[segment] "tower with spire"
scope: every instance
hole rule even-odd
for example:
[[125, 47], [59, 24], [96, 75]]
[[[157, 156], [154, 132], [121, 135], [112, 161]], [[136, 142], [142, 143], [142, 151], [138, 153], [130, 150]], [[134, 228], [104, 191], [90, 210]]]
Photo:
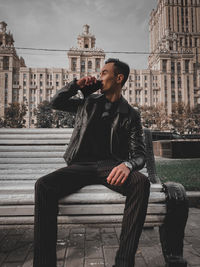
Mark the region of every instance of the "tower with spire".
[[71, 78], [79, 78], [88, 75], [93, 75], [97, 77], [98, 79], [99, 72], [104, 63], [105, 58], [105, 54], [103, 50], [96, 47], [96, 39], [94, 35], [90, 33], [90, 26], [86, 24], [83, 26], [83, 30], [82, 32], [77, 38], [77, 47], [72, 47], [68, 53], [69, 66], [69, 70], [71, 74]]

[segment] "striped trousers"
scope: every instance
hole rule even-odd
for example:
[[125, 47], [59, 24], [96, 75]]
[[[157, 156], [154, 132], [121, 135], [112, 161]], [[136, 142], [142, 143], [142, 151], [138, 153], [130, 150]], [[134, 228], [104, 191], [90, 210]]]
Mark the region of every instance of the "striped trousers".
[[126, 196], [126, 199], [122, 224], [122, 228], [120, 238], [119, 248], [116, 254], [115, 261], [115, 267], [134, 267], [135, 256], [143, 226], [145, 219], [148, 202], [150, 184], [147, 177], [138, 172], [131, 172], [125, 183], [121, 186], [116, 186], [108, 184], [106, 180], [107, 177], [110, 172], [117, 164], [113, 162], [105, 163], [106, 162], [94, 163], [85, 162], [83, 163], [75, 163], [67, 167], [62, 168], [38, 179], [35, 185], [35, 210], [34, 233], [34, 254], [33, 267], [56, 267], [56, 252], [57, 230], [57, 225], [58, 203], [59, 199], [71, 194], [77, 191], [86, 185], [101, 184], [109, 188]]

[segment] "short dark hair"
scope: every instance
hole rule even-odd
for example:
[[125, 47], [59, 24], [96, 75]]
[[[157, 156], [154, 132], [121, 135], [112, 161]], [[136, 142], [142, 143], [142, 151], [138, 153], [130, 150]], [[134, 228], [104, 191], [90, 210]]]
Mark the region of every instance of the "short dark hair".
[[120, 59], [114, 58], [110, 58], [104, 62], [106, 63], [104, 64], [113, 63], [114, 63], [114, 71], [115, 75], [119, 74], [123, 74], [124, 76], [124, 78], [122, 82], [122, 88], [123, 86], [127, 80], [130, 72], [130, 68], [128, 64], [119, 60]]

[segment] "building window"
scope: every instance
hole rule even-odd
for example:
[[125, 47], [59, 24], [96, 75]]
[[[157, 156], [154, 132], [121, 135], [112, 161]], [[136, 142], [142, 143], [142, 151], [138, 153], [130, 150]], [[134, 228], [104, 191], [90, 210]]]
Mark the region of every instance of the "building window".
[[98, 58], [96, 58], [96, 62], [95, 65], [96, 63], [95, 70], [96, 68], [96, 72], [100, 72], [100, 59]]
[[40, 74], [40, 79], [44, 78], [43, 77], [43, 74]]
[[181, 63], [179, 62], [177, 62], [177, 73], [180, 74], [181, 72]]
[[23, 81], [23, 86], [26, 86], [26, 81]]
[[167, 71], [167, 60], [162, 60], [162, 71], [165, 72]]
[[147, 76], [145, 74], [144, 78], [145, 82], [147, 80]]
[[189, 73], [189, 60], [185, 60], [185, 72], [188, 73]]
[[4, 56], [3, 59], [3, 70], [9, 70], [9, 57], [8, 56]]
[[81, 72], [85, 72], [85, 60], [82, 60], [81, 63]]
[[23, 79], [26, 79], [27, 77], [26, 73], [23, 74]]
[[171, 88], [175, 89], [173, 88], [175, 88], [175, 80], [174, 76], [171, 76]]
[[56, 74], [56, 79], [59, 79], [59, 74]]
[[43, 85], [43, 82], [41, 80], [40, 82], [40, 87], [44, 86]]
[[59, 86], [59, 82], [56, 82], [56, 86]]
[[178, 76], [178, 88], [181, 88], [182, 85], [181, 76]]
[[78, 58], [72, 58], [72, 64], [70, 65], [72, 65], [71, 69], [73, 70], [71, 71], [76, 71], [77, 59]]
[[171, 61], [171, 73], [174, 73], [175, 71], [175, 62]]
[[88, 61], [88, 72], [91, 73], [92, 71], [92, 61]]

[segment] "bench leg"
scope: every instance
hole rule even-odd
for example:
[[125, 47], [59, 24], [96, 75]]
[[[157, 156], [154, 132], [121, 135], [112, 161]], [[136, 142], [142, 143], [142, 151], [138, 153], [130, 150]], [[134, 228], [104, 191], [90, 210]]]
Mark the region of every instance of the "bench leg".
[[160, 235], [160, 239], [162, 247], [163, 254], [166, 262], [166, 267], [187, 267], [187, 261], [183, 257], [183, 252], [184, 232], [188, 216], [188, 212], [189, 208], [188, 201], [186, 197], [186, 193], [184, 188], [181, 184], [170, 182], [163, 184], [163, 190], [166, 195], [167, 208], [167, 212], [165, 220], [163, 225], [159, 228]]

